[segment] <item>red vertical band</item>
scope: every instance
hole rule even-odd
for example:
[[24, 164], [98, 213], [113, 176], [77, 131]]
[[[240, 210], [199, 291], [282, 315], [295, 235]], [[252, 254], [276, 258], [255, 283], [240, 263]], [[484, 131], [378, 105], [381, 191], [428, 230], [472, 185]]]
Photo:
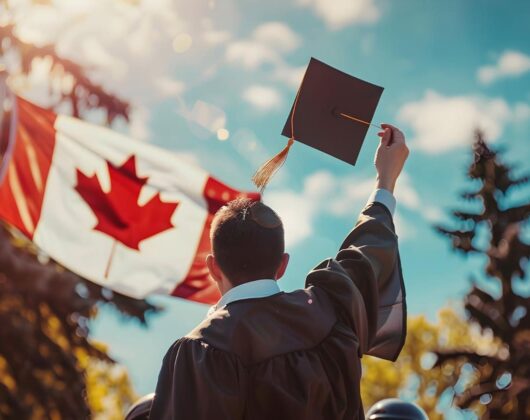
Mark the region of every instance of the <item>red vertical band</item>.
[[39, 220], [43, 203], [46, 184], [52, 160], [55, 143], [55, 132], [54, 125], [56, 116], [53, 112], [39, 107], [17, 96], [16, 101], [16, 118], [10, 130], [15, 130], [15, 141], [9, 161], [4, 163], [7, 165], [6, 174], [0, 186], [0, 218], [13, 225], [32, 239]]

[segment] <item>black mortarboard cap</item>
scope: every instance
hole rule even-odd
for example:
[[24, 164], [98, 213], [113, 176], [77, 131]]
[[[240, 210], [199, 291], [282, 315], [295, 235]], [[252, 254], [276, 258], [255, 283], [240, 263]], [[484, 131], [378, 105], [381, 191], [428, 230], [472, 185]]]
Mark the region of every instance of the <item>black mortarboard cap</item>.
[[[297, 104], [293, 106], [283, 129], [282, 135], [296, 140], [353, 165], [356, 161], [381, 95], [383, 88], [354, 77], [328, 65], [312, 57], [299, 91]], [[294, 137], [291, 131], [291, 117], [295, 108], [294, 123]]]
[[383, 88], [352, 76], [330, 66], [314, 58], [311, 58], [282, 134], [290, 139], [287, 147], [261, 167], [253, 178], [257, 186], [263, 189], [271, 176], [281, 166], [294, 139], [353, 165], [356, 161], [381, 95]]

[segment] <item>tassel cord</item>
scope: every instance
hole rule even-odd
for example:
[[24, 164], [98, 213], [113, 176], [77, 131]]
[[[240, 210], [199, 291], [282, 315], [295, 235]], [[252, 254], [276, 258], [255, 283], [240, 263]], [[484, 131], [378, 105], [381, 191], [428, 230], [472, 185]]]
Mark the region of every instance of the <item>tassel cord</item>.
[[290, 119], [291, 135], [286, 146], [281, 151], [266, 162], [258, 169], [252, 178], [252, 180], [261, 193], [262, 193], [273, 175], [282, 167], [286, 160], [289, 151], [295, 140], [294, 125], [294, 118], [304, 80], [303, 79], [298, 91], [294, 103]]

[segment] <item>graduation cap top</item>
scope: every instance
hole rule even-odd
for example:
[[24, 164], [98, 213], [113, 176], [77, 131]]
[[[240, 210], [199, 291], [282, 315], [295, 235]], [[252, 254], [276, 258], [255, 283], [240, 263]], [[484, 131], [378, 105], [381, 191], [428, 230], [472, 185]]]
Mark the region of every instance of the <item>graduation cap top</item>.
[[253, 180], [260, 189], [264, 188], [270, 178], [283, 163], [292, 144], [296, 140], [353, 165], [355, 164], [363, 142], [379, 101], [383, 88], [349, 75], [314, 58], [311, 58], [288, 118], [281, 134], [289, 138], [289, 142], [283, 150], [263, 165], [254, 175]]

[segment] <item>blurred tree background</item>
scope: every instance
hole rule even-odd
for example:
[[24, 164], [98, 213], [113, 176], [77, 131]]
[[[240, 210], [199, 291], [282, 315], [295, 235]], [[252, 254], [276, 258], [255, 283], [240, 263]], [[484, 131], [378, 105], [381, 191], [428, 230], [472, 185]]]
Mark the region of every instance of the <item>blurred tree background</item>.
[[[472, 368], [461, 360], [449, 361], [442, 366], [435, 366], [436, 356], [435, 351], [451, 350], [457, 348], [465, 348], [481, 354], [493, 351], [500, 345], [491, 335], [484, 334], [476, 327], [466, 322], [455, 308], [444, 308], [439, 313], [437, 323], [431, 323], [424, 316], [408, 317], [408, 335], [403, 351], [395, 363], [367, 356], [363, 358], [362, 398], [366, 408], [380, 400], [391, 397], [398, 397], [415, 401], [425, 410], [431, 420], [448, 418], [447, 413], [455, 394], [463, 391], [468, 385]], [[479, 407], [478, 413], [483, 414], [483, 407]]]
[[[125, 411], [136, 398], [125, 370], [109, 357], [106, 347], [89, 339], [88, 319], [97, 316], [98, 304], [112, 304], [124, 317], [146, 324], [146, 314], [158, 309], [145, 300], [137, 300], [117, 294], [87, 281], [66, 270], [43, 255], [27, 240], [11, 228], [2, 224], [0, 228], [0, 340], [0, 419], [77, 419], [84, 418], [121, 419]], [[24, 85], [34, 59], [47, 59], [53, 62], [51, 77], [49, 81], [50, 97], [59, 99], [52, 108], [70, 109], [72, 115], [79, 117], [94, 109], [104, 110], [109, 125], [117, 118], [128, 120], [130, 107], [127, 102], [92, 82], [81, 66], [58, 55], [52, 45], [33, 45], [20, 39], [16, 27], [9, 20], [8, 2], [0, 2], [3, 13], [0, 25], [0, 63], [4, 63], [0, 82], [5, 83], [7, 78], [10, 86]], [[3, 154], [10, 127], [9, 102], [2, 103], [0, 158]]]
[[362, 395], [367, 407], [381, 399], [399, 395], [415, 401], [427, 411], [430, 419], [443, 419], [451, 404], [463, 410], [469, 410], [481, 419], [530, 419], [530, 297], [518, 294], [514, 285], [516, 281], [527, 281], [526, 270], [530, 247], [524, 240], [523, 228], [530, 215], [530, 203], [511, 205], [509, 194], [529, 181], [529, 176], [513, 176], [514, 168], [502, 163], [498, 153], [487, 145], [481, 132], [477, 132], [473, 148], [474, 158], [467, 175], [477, 187], [474, 191], [462, 193], [462, 198], [475, 203], [476, 212], [456, 211], [452, 213], [457, 225], [456, 230], [437, 226], [438, 231], [452, 240], [452, 247], [466, 256], [471, 255], [483, 256], [486, 262], [483, 288], [476, 280], [464, 299], [465, 316], [450, 308], [440, 311], [438, 324], [430, 323], [423, 317], [410, 317], [408, 323], [408, 336], [404, 349], [396, 364], [367, 357], [363, 359], [364, 373]]

